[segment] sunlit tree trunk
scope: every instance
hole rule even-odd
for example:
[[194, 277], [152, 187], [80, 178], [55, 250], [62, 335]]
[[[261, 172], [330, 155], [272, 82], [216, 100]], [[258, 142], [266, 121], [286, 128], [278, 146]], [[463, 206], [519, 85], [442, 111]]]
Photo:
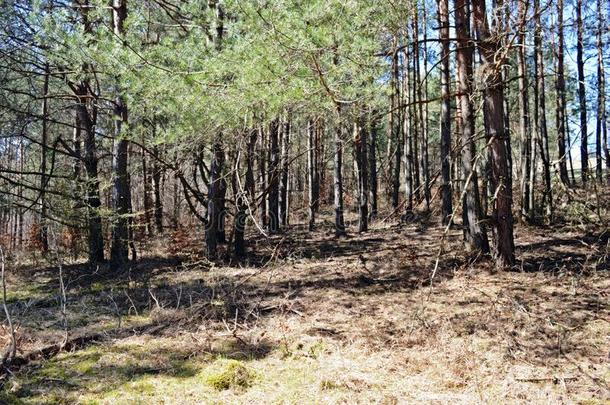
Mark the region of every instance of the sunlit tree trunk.
[[453, 211], [452, 202], [451, 179], [450, 167], [451, 159], [451, 139], [450, 70], [449, 27], [448, 0], [437, 0], [439, 28], [439, 38], [441, 42], [440, 65], [441, 98], [440, 117], [440, 139], [441, 175], [441, 213], [442, 223], [445, 225], [449, 223]]
[[586, 184], [588, 180], [588, 138], [587, 125], [586, 94], [585, 87], [584, 64], [583, 26], [582, 13], [582, 0], [576, 0], [576, 17], [577, 39], [577, 60], [578, 82], [578, 93], [580, 116], [581, 146], [580, 144], [581, 172], [582, 183]]

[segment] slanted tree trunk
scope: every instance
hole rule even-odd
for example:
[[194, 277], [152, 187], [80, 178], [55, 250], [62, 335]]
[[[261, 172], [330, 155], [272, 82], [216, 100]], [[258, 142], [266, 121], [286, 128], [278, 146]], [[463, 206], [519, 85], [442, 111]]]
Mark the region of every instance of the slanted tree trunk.
[[[114, 119], [113, 159], [112, 168], [113, 176], [112, 207], [114, 216], [112, 226], [111, 254], [110, 259], [112, 264], [116, 266], [122, 266], [128, 261], [129, 219], [131, 199], [128, 175], [128, 142], [124, 137], [123, 126], [127, 124], [128, 115], [126, 102], [119, 86], [116, 87], [117, 94], [113, 111]], [[127, 8], [125, 0], [113, 0], [113, 10], [114, 33], [118, 38], [122, 38], [124, 34], [124, 23], [127, 17]]]
[[567, 166], [567, 162], [568, 158], [566, 146], [566, 129], [565, 125], [566, 117], [566, 95], [564, 70], [564, 40], [563, 17], [563, 0], [557, 0], [557, 47], [556, 56], [557, 60], [556, 69], [556, 118], [557, 135], [558, 159], [560, 179], [564, 185], [569, 186], [570, 183]]
[[[480, 52], [483, 62], [483, 68], [486, 73], [484, 101], [489, 115], [488, 130], [489, 144], [492, 170], [491, 175], [495, 197], [492, 215], [492, 221], [494, 229], [494, 249], [493, 253], [497, 268], [505, 268], [514, 265], [514, 249], [512, 203], [512, 187], [508, 170], [508, 159], [506, 141], [509, 134], [505, 132], [504, 119], [504, 99], [502, 77], [500, 67], [504, 61], [495, 59], [500, 47], [501, 38], [498, 32], [490, 32], [487, 18], [485, 0], [473, 0], [473, 7], [474, 19], [480, 42]], [[496, 0], [496, 8], [501, 10], [502, 0]], [[493, 13], [495, 18], [499, 18], [497, 14]], [[494, 26], [498, 26], [497, 21]]]
[[456, 52], [459, 101], [461, 120], [462, 154], [462, 175], [464, 179], [463, 222], [465, 246], [469, 251], [489, 252], [489, 245], [486, 232], [481, 216], [477, 174], [475, 164], [475, 155], [474, 132], [475, 120], [472, 103], [473, 53], [473, 48], [468, 15], [468, 6], [465, 0], [455, 0], [455, 19], [457, 43], [457, 54]]
[[357, 173], [358, 193], [359, 232], [364, 232], [368, 230], [368, 201], [369, 189], [368, 181], [369, 181], [367, 169], [368, 164], [367, 153], [367, 136], [365, 126], [365, 117], [364, 113], [360, 113], [354, 124], [354, 148]]
[[581, 176], [583, 185], [587, 183], [589, 174], [588, 171], [588, 142], [587, 119], [586, 99], [583, 52], [584, 54], [583, 35], [582, 4], [582, 0], [576, 0], [576, 14], [577, 36], [577, 61], [578, 83], [578, 93], [580, 116], [581, 146], [580, 144], [581, 172]]
[[441, 216], [443, 225], [448, 224], [453, 211], [452, 202], [451, 179], [450, 167], [451, 159], [451, 130], [450, 91], [449, 28], [448, 0], [437, 0], [438, 11], [439, 33], [441, 44], [440, 64], [441, 70], [440, 74], [441, 90], [440, 125], [440, 131], [441, 183]]

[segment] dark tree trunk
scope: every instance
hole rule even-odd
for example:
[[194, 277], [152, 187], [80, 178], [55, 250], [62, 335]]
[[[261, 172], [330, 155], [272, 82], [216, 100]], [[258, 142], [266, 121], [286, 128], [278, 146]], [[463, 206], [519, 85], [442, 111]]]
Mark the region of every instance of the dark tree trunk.
[[152, 228], [152, 206], [150, 184], [150, 176], [148, 168], [148, 164], [146, 156], [146, 152], [143, 147], [141, 151], [142, 165], [143, 196], [144, 219], [145, 225], [145, 232], [148, 237], [152, 236], [153, 231]]
[[318, 171], [316, 155], [317, 154], [316, 135], [316, 124], [313, 119], [309, 119], [307, 126], [308, 142], [307, 146], [308, 150], [307, 160], [308, 186], [308, 213], [309, 217], [308, 222], [308, 227], [311, 232], [315, 228], [315, 216], [318, 208], [320, 192]]
[[[606, 122], [606, 109], [605, 105], [606, 101], [605, 92], [605, 80], [603, 46], [603, 40], [602, 35], [604, 27], [603, 26], [604, 17], [602, 11], [601, 0], [597, 0], [597, 15], [598, 19], [597, 34], [597, 60], [598, 64], [597, 75], [597, 83], [598, 93], [597, 98], [596, 143], [596, 175], [597, 181], [601, 182], [602, 180], [603, 165], [602, 160], [602, 138], [606, 138], [605, 130]], [[606, 148], [603, 149], [607, 152]]]
[[289, 177], [288, 179], [289, 171], [289, 157], [290, 135], [291, 127], [290, 116], [287, 112], [282, 128], [281, 135], [281, 167], [279, 199], [279, 207], [280, 225], [285, 228], [289, 223]]
[[[118, 85], [113, 113], [114, 121], [113, 158], [112, 169], [114, 180], [112, 195], [112, 203], [113, 215], [111, 249], [110, 261], [114, 266], [122, 266], [128, 261], [129, 225], [129, 219], [131, 199], [128, 175], [128, 141], [124, 138], [123, 127], [128, 121], [127, 105]], [[126, 0], [113, 0], [113, 12], [114, 34], [121, 39], [124, 34], [124, 23], [127, 17]]]
[[268, 228], [271, 234], [279, 232], [279, 176], [280, 160], [279, 135], [279, 119], [274, 119], [269, 126], [270, 155], [268, 176], [269, 180], [268, 203]]
[[[405, 197], [406, 201], [405, 208], [405, 215], [410, 216], [413, 210], [414, 186], [414, 170], [413, 149], [413, 134], [411, 122], [413, 106], [408, 106], [413, 99], [410, 89], [411, 80], [408, 70], [404, 72], [403, 83], [403, 89], [404, 101], [407, 106], [404, 110], [402, 126], [402, 130], [404, 135], [404, 141], [403, 152], [405, 163]], [[410, 63], [409, 55], [408, 51], [404, 51], [404, 66], [408, 67]]]
[[259, 206], [259, 216], [261, 225], [264, 229], [267, 225], [267, 197], [268, 189], [267, 156], [266, 140], [265, 131], [262, 125], [260, 125], [258, 130], [260, 135], [259, 140], [258, 166], [259, 172], [259, 188], [261, 191]]
[[224, 163], [224, 152], [218, 138], [213, 145], [213, 158], [211, 163], [208, 190], [208, 207], [207, 211], [208, 217], [206, 227], [206, 239], [207, 253], [209, 258], [215, 258], [217, 254], [218, 237], [222, 214], [221, 209], [221, 191], [223, 179], [222, 175]]
[[566, 129], [565, 125], [566, 117], [566, 95], [564, 69], [564, 41], [563, 18], [563, 0], [557, 0], [557, 32], [558, 36], [556, 58], [557, 56], [556, 91], [556, 116], [557, 138], [559, 169], [560, 179], [564, 185], [569, 186], [570, 184], [567, 166], [566, 135]]
[[542, 48], [542, 41], [540, 17], [541, 12], [539, 4], [539, 0], [534, 0], [534, 10], [536, 27], [535, 28], [535, 51], [536, 69], [537, 103], [536, 107], [537, 111], [537, 129], [541, 160], [543, 167], [545, 191], [543, 195], [542, 205], [546, 212], [546, 216], [551, 222], [553, 213], [553, 208], [551, 176], [551, 168], [546, 117], [546, 98], [545, 79], [544, 64]]
[[336, 121], [334, 131], [334, 183], [334, 199], [335, 221], [335, 232], [336, 236], [342, 236], [346, 235], [344, 219], [343, 198], [343, 188], [342, 165], [343, 142], [342, 138], [343, 132], [343, 126], [341, 121], [342, 117], [340, 106], [336, 106]]
[[588, 143], [587, 120], [585, 82], [583, 52], [583, 31], [582, 8], [582, 0], [576, 0], [576, 14], [577, 36], [577, 60], [578, 82], [578, 92], [580, 116], [581, 144], [580, 148], [581, 162], [581, 174], [583, 185], [588, 181]]
[[[45, 71], [43, 87], [43, 97], [41, 113], [42, 117], [41, 150], [41, 159], [40, 170], [41, 174], [40, 183], [40, 203], [41, 207], [39, 220], [40, 224], [40, 229], [39, 240], [43, 252], [47, 252], [49, 247], [48, 242], [47, 207], [46, 190], [48, 185], [47, 168], [47, 155], [48, 133], [48, 116], [49, 112], [48, 105], [49, 79], [50, 73], [48, 63], [45, 67]], [[22, 155], [20, 159], [24, 159]]]
[[[490, 33], [486, 13], [485, 0], [473, 0], [474, 19], [480, 40], [480, 49], [485, 71], [490, 73], [486, 76], [484, 100], [489, 116], [489, 142], [492, 171], [492, 181], [496, 190], [492, 218], [494, 229], [494, 256], [497, 266], [501, 268], [511, 267], [514, 263], [514, 249], [512, 203], [512, 187], [508, 170], [508, 161], [506, 141], [510, 134], [505, 132], [504, 117], [503, 83], [500, 68], [502, 61], [496, 61], [495, 57], [500, 49], [499, 32]], [[501, 9], [501, 0], [496, 0], [497, 8]]]
[[463, 223], [465, 244], [468, 250], [485, 253], [489, 252], [489, 245], [485, 228], [481, 220], [481, 215], [478, 186], [478, 181], [475, 164], [475, 148], [474, 141], [475, 133], [474, 128], [475, 120], [472, 103], [473, 49], [468, 13], [468, 7], [465, 0], [455, 0], [455, 17], [457, 44], [457, 65], [458, 87], [461, 121], [462, 151], [462, 174], [464, 178]]
[[[159, 151], [156, 145], [153, 147], [153, 151], [154, 157], [152, 171], [154, 203], [154, 216], [156, 233], [160, 235], [163, 233], [163, 203], [162, 199], [161, 190], [162, 170], [157, 160], [159, 156]], [[153, 129], [154, 132], [154, 126]]]
[[441, 61], [440, 65], [441, 69], [440, 79], [441, 85], [440, 130], [441, 183], [441, 214], [443, 226], [448, 224], [453, 211], [452, 204], [451, 177], [450, 169], [451, 157], [451, 123], [450, 100], [450, 91], [449, 26], [448, 0], [437, 0], [438, 10], [439, 31], [441, 43]]
[[357, 173], [358, 191], [359, 232], [364, 232], [368, 230], [368, 197], [369, 193], [367, 168], [368, 164], [367, 153], [367, 134], [365, 128], [365, 116], [362, 112], [354, 123], [354, 148]]
[[374, 111], [369, 114], [369, 132], [368, 147], [369, 148], [368, 157], [369, 163], [368, 163], [370, 190], [370, 199], [371, 203], [370, 218], [375, 219], [378, 213], [377, 201], [378, 193], [378, 181], [376, 161], [377, 133], [377, 112]]

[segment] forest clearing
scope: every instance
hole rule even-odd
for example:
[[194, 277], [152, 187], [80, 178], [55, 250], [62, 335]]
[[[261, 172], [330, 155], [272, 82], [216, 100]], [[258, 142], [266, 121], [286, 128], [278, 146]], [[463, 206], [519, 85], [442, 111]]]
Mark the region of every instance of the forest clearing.
[[610, 404], [610, 160], [606, 66], [609, 60], [610, 2], [597, 0], [0, 0], [0, 404], [456, 404]]

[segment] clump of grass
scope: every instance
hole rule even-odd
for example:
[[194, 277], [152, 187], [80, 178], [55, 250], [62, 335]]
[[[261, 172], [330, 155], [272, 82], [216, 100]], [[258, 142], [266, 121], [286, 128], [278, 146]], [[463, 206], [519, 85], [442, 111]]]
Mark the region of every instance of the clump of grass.
[[256, 374], [241, 362], [236, 360], [230, 360], [223, 365], [220, 371], [211, 374], [207, 376], [206, 381], [207, 384], [220, 391], [232, 388], [248, 388], [253, 384]]
[[0, 391], [0, 404], [13, 405], [18, 405], [23, 404], [23, 401], [22, 401], [14, 395], [7, 392]]

